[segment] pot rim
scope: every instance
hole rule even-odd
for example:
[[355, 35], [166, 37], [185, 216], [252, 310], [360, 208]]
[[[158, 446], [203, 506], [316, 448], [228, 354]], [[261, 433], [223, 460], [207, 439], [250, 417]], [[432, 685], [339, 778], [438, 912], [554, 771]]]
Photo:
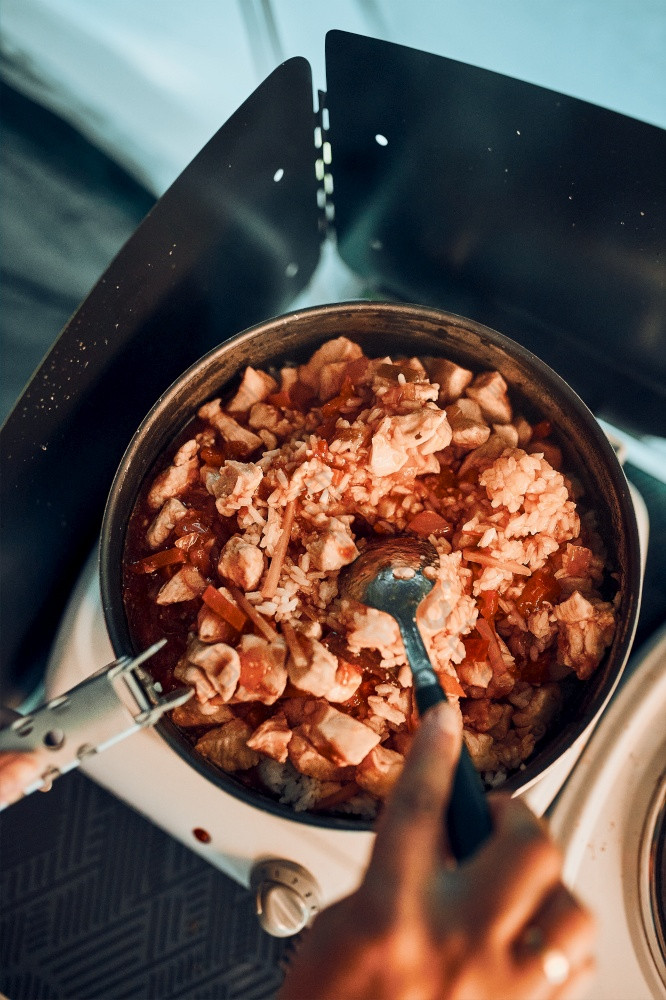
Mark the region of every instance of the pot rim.
[[[546, 382], [550, 395], [565, 402], [585, 431], [590, 446], [600, 455], [619, 504], [624, 535], [623, 597], [624, 616], [615, 629], [623, 634], [613, 649], [614, 669], [588, 707], [588, 716], [570, 722], [531, 756], [523, 770], [512, 772], [500, 788], [515, 795], [539, 781], [598, 719], [618, 684], [633, 642], [640, 606], [641, 572], [637, 522], [627, 481], [610, 442], [585, 403], [555, 371], [525, 347], [501, 333], [474, 320], [428, 306], [363, 300], [325, 304], [296, 310], [265, 320], [230, 337], [194, 363], [162, 393], [140, 424], [127, 447], [110, 488], [102, 522], [99, 565], [103, 612], [115, 655], [133, 654], [122, 598], [122, 588], [118, 587], [120, 567], [111, 564], [109, 553], [113, 539], [122, 551], [128, 518], [126, 502], [127, 482], [141, 452], [147, 432], [159, 424], [176, 399], [219, 359], [273, 333], [317, 317], [387, 316], [417, 321], [431, 321], [447, 329], [455, 328], [496, 348]], [[196, 753], [192, 745], [170, 720], [164, 719], [155, 727], [173, 750], [218, 787], [260, 811], [268, 811], [290, 821], [331, 829], [356, 831], [372, 829], [373, 822], [358, 816], [328, 816], [306, 811], [296, 813], [290, 805], [284, 805], [260, 791], [246, 787]], [[153, 452], [133, 488], [128, 512], [132, 511], [139, 488], [159, 454]], [[340, 333], [354, 338], [353, 331], [341, 328]], [[190, 407], [188, 420], [203, 399]], [[231, 380], [227, 379], [218, 386], [218, 392]], [[620, 553], [614, 550], [615, 561], [620, 563]], [[311, 337], [310, 350], [317, 338]], [[179, 432], [175, 426], [171, 438]]]

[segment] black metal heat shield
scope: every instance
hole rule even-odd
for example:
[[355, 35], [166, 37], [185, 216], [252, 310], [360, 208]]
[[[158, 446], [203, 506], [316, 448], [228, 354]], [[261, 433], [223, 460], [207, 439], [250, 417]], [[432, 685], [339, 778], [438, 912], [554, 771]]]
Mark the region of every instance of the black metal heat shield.
[[573, 386], [595, 412], [600, 410], [640, 432], [666, 433], [666, 131], [571, 97], [450, 59], [336, 30], [325, 38], [336, 229], [340, 254], [356, 274], [401, 299], [445, 308], [494, 327], [533, 350]]
[[308, 281], [317, 264], [320, 250], [313, 145], [314, 122], [311, 71], [307, 61], [296, 57], [275, 70], [212, 139], [157, 203], [64, 329], [7, 420], [0, 434], [2, 534], [2, 678], [15, 680], [41, 667], [72, 584], [99, 530], [104, 503], [115, 471], [137, 425], [162, 391], [196, 359], [240, 329], [284, 310]]

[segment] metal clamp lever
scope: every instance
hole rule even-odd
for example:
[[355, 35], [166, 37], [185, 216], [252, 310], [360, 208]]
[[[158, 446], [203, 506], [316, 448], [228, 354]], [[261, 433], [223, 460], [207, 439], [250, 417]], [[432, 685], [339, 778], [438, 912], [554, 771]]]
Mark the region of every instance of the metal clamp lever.
[[0, 753], [35, 753], [38, 776], [23, 788], [24, 795], [49, 786], [54, 779], [78, 766], [83, 760], [103, 751], [138, 731], [155, 724], [164, 713], [186, 702], [192, 696], [192, 689], [179, 689], [162, 697], [160, 688], [141, 665], [164, 645], [166, 640], [161, 640], [135, 658], [123, 657], [98, 671], [80, 684], [26, 716], [20, 716], [7, 728], [0, 730]]

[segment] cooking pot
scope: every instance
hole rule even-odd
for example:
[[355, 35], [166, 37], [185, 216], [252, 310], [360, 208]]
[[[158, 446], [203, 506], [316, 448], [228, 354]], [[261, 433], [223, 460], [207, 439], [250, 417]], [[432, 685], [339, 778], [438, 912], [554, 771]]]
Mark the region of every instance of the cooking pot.
[[[188, 369], [157, 401], [132, 438], [112, 484], [104, 516], [101, 535], [100, 564], [102, 603], [110, 639], [117, 655], [136, 655], [123, 604], [122, 565], [127, 525], [142, 483], [160, 456], [208, 398], [231, 391], [247, 365], [262, 368], [306, 361], [322, 342], [343, 335], [359, 343], [368, 356], [443, 356], [475, 371], [491, 369], [500, 371], [509, 385], [513, 406], [533, 421], [549, 419], [564, 456], [563, 468], [577, 477], [585, 487], [584, 501], [597, 512], [599, 531], [608, 550], [607, 567], [620, 587], [616, 629], [612, 644], [595, 673], [568, 698], [556, 729], [541, 742], [524, 768], [510, 775], [503, 787], [515, 794], [537, 782], [595, 723], [618, 682], [631, 647], [640, 605], [640, 558], [637, 526], [628, 484], [610, 444], [591, 413], [571, 388], [552, 370], [530, 352], [507, 337], [472, 320], [430, 308], [404, 304], [355, 302], [315, 307], [274, 318], [232, 337]], [[371, 824], [365, 819], [294, 811], [261, 791], [250, 789], [199, 755], [183, 733], [165, 718], [155, 728], [174, 750], [216, 786], [260, 809], [266, 809], [289, 820], [340, 829], [368, 829]]]

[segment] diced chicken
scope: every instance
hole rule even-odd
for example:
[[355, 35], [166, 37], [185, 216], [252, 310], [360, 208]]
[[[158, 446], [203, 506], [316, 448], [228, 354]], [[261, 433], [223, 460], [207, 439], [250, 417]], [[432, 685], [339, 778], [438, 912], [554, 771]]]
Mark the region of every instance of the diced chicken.
[[325, 781], [335, 781], [345, 777], [348, 772], [347, 768], [336, 765], [321, 754], [314, 746], [306, 734], [305, 727], [299, 727], [293, 731], [292, 737], [288, 745], [288, 757], [292, 764], [301, 773]]
[[381, 799], [386, 799], [392, 790], [404, 766], [404, 758], [401, 754], [379, 745], [372, 750], [356, 768], [355, 781], [360, 787]]
[[425, 360], [427, 369], [431, 382], [439, 384], [439, 404], [444, 406], [458, 400], [472, 380], [473, 373], [449, 360], [438, 358], [430, 358]]
[[229, 416], [222, 410], [220, 399], [216, 399], [201, 406], [198, 412], [199, 417], [209, 422], [218, 432], [223, 439], [232, 446], [239, 457], [247, 457], [260, 447], [262, 443], [258, 436], [240, 425], [234, 418]]
[[165, 501], [157, 516], [147, 530], [146, 539], [149, 546], [153, 549], [159, 548], [167, 539], [177, 524], [187, 513], [187, 509], [183, 503], [174, 497]]
[[492, 433], [485, 443], [471, 451], [465, 458], [459, 469], [458, 476], [462, 477], [475, 468], [479, 468], [488, 464], [501, 455], [506, 447], [504, 440], [499, 435]]
[[240, 386], [232, 399], [226, 406], [227, 411], [231, 413], [243, 413], [248, 411], [253, 405], [266, 399], [267, 396], [276, 391], [278, 383], [267, 373], [248, 366], [245, 370]]
[[273, 716], [267, 719], [255, 730], [247, 741], [247, 746], [281, 763], [286, 762], [288, 755], [288, 745], [292, 737], [292, 731], [289, 726], [283, 712], [278, 712]]
[[[227, 643], [236, 638], [236, 632], [229, 623], [214, 612], [207, 605], [203, 604], [197, 616], [197, 634], [201, 642], [210, 643], [223, 642]], [[229, 600], [234, 600], [225, 593], [225, 589], [221, 587], [221, 593]]]
[[446, 413], [452, 432], [452, 442], [455, 446], [471, 449], [476, 448], [485, 443], [490, 435], [490, 429], [483, 419], [479, 406], [470, 399], [462, 398], [455, 403], [446, 407]]
[[281, 368], [280, 373], [280, 391], [288, 393], [298, 380], [298, 368], [290, 366]]
[[266, 430], [280, 438], [289, 434], [293, 429], [292, 422], [284, 417], [276, 406], [262, 402], [255, 404], [251, 409], [248, 421], [249, 425], [252, 429], [257, 431]]
[[519, 439], [518, 431], [513, 424], [503, 424], [495, 423], [493, 426], [493, 432], [498, 435], [504, 440], [507, 447], [515, 448], [518, 447]]
[[576, 591], [567, 600], [554, 607], [554, 613], [559, 622], [557, 661], [561, 664], [573, 668], [581, 680], [587, 679], [599, 664], [605, 650], [612, 641], [615, 625], [613, 605], [593, 598], [590, 602], [580, 592]]
[[373, 435], [370, 458], [370, 470], [373, 476], [382, 477], [398, 471], [407, 463], [409, 450], [417, 451], [420, 456], [428, 456], [447, 447], [451, 443], [452, 433], [445, 412], [432, 404], [426, 404], [424, 408], [402, 415], [385, 417], [380, 423]]
[[487, 660], [481, 661], [475, 661], [465, 660], [455, 668], [459, 679], [466, 687], [480, 688], [487, 689], [493, 676], [492, 668]]
[[255, 590], [260, 580], [264, 570], [264, 554], [258, 546], [249, 543], [242, 536], [236, 535], [231, 537], [222, 550], [218, 564], [218, 571], [221, 576], [229, 580], [245, 592]]
[[522, 709], [515, 709], [512, 718], [512, 723], [515, 729], [528, 731], [536, 741], [544, 736], [549, 725], [561, 707], [562, 703], [562, 696], [559, 686], [555, 683], [549, 683], [534, 688], [533, 694], [528, 704]]
[[212, 495], [216, 497], [216, 508], [221, 515], [226, 517], [231, 516], [242, 507], [250, 506], [257, 489], [263, 478], [263, 471], [259, 465], [254, 463], [243, 463], [227, 459], [217, 475], [210, 476], [206, 484], [207, 488]]
[[521, 415], [517, 415], [513, 421], [513, 426], [515, 427], [518, 437], [518, 446], [522, 448], [531, 441], [532, 434], [532, 430], [531, 426], [525, 418]]
[[238, 683], [241, 670], [239, 655], [233, 647], [224, 643], [206, 644], [191, 636], [184, 656], [175, 667], [174, 675], [177, 679], [194, 686], [197, 699], [202, 703], [218, 698], [225, 703], [231, 699]]
[[318, 697], [327, 698], [330, 690], [335, 686], [338, 667], [338, 658], [318, 641], [302, 635], [297, 639], [305, 661], [304, 665], [297, 665], [293, 657], [290, 657], [287, 666], [289, 679], [294, 687], [303, 692]]
[[246, 770], [256, 765], [260, 759], [258, 753], [247, 746], [247, 741], [251, 733], [251, 727], [241, 719], [235, 718], [233, 720], [204, 734], [196, 743], [195, 748], [205, 757], [227, 772]]
[[466, 390], [467, 396], [478, 403], [485, 418], [490, 422], [503, 424], [510, 423], [512, 419], [511, 405], [509, 400], [507, 383], [498, 371], [482, 373], [476, 377]]
[[330, 688], [326, 697], [328, 701], [335, 703], [341, 703], [345, 702], [352, 697], [362, 682], [363, 676], [362, 671], [357, 667], [341, 659], [335, 677], [335, 684]]
[[[301, 381], [318, 393], [321, 385], [321, 374], [323, 366], [343, 362], [347, 363], [362, 357], [362, 350], [357, 344], [344, 337], [340, 337], [326, 342], [315, 352], [307, 363], [299, 367], [298, 374]], [[332, 394], [335, 395], [339, 390], [339, 385]], [[340, 386], [343, 381], [340, 377]]]
[[466, 699], [463, 704], [462, 711], [464, 725], [469, 727], [478, 733], [487, 733], [502, 722], [507, 706], [497, 703], [485, 698], [478, 699]]
[[207, 583], [205, 579], [194, 566], [186, 564], [171, 577], [160, 589], [156, 598], [156, 603], [160, 605], [167, 605], [191, 600], [201, 594], [205, 590]]
[[240, 660], [240, 677], [235, 696], [235, 701], [258, 701], [268, 705], [273, 704], [283, 693], [288, 677], [285, 663], [287, 647], [281, 638], [269, 642], [264, 638], [251, 634], [244, 634], [237, 647]]
[[311, 558], [311, 564], [314, 569], [327, 572], [337, 570], [354, 561], [359, 554], [349, 526], [346, 521], [332, 516], [320, 533], [306, 543], [306, 548]]
[[340, 361], [326, 364], [321, 368], [318, 394], [321, 401], [325, 402], [336, 396], [341, 391], [348, 365], [348, 361]]
[[368, 753], [379, 743], [380, 737], [361, 722], [325, 703], [319, 703], [306, 725], [307, 735], [316, 749], [335, 764], [342, 766], [359, 764]]
[[178, 451], [171, 465], [157, 476], [152, 485], [147, 497], [147, 503], [151, 510], [159, 510], [168, 499], [180, 496], [188, 487], [196, 482], [199, 476], [198, 445], [195, 439], [185, 443]]
[[476, 768], [480, 772], [495, 770], [500, 766], [494, 738], [488, 733], [481, 733], [466, 729], [463, 732], [464, 742]]
[[216, 724], [220, 725], [229, 721], [234, 718], [232, 711], [226, 704], [217, 704], [212, 701], [200, 702], [192, 697], [188, 702], [172, 710], [171, 715], [172, 720], [175, 724], [184, 728]]
[[383, 697], [376, 695], [370, 695], [367, 700], [368, 706], [371, 712], [376, 716], [396, 725], [400, 725], [406, 722], [406, 716], [400, 709], [391, 704]]

